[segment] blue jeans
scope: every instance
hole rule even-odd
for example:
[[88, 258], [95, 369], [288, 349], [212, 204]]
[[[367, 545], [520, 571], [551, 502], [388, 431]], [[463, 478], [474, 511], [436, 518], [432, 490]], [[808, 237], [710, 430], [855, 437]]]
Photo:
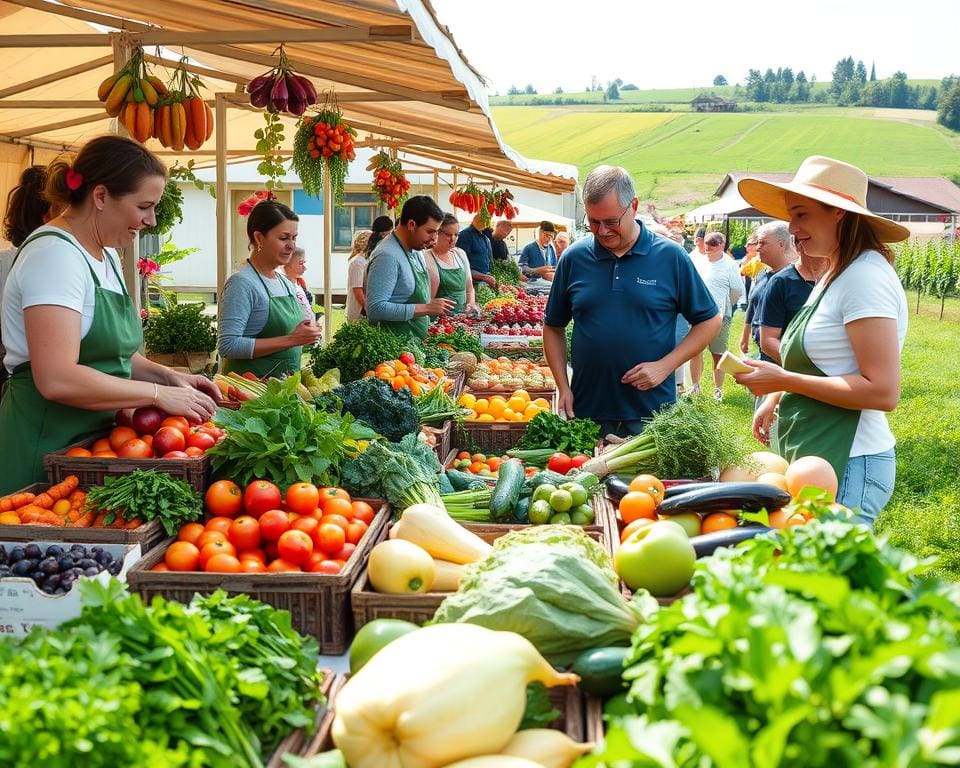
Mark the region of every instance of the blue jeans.
[[876, 519], [891, 497], [894, 489], [896, 473], [895, 449], [891, 449], [882, 453], [852, 457], [848, 460], [844, 474], [838, 488], [837, 501], [852, 510], [860, 509], [859, 520], [873, 528]]

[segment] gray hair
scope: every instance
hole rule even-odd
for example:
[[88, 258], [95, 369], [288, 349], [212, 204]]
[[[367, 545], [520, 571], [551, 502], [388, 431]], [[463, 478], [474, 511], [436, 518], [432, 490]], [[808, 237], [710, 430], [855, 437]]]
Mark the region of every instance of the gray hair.
[[589, 173], [583, 184], [583, 200], [585, 204], [597, 204], [612, 191], [616, 192], [619, 205], [628, 206], [636, 196], [634, 184], [628, 172], [622, 167], [604, 165], [598, 167]]
[[757, 240], [765, 236], [769, 236], [779, 241], [787, 244], [788, 248], [792, 245], [792, 236], [789, 230], [789, 225], [786, 221], [774, 220], [760, 226], [756, 231], [756, 236]]
[[293, 253], [293, 257], [305, 258], [305, 250], [301, 247], [296, 247]]

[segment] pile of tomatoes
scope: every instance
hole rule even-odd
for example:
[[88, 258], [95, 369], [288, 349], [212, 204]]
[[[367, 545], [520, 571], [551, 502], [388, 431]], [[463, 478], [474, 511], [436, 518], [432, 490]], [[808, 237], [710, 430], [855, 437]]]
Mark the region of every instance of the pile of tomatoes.
[[169, 546], [162, 561], [152, 568], [156, 571], [199, 571], [229, 573], [278, 573], [301, 572], [337, 574], [343, 569], [374, 518], [375, 511], [367, 502], [351, 499], [347, 491], [337, 487], [319, 487], [302, 482], [291, 485], [284, 496], [274, 483], [257, 479], [243, 489], [228, 479], [212, 483], [205, 495], [206, 523], [187, 523], [180, 530], [176, 541]]
[[148, 407], [131, 412], [119, 411], [117, 415], [117, 424], [108, 435], [93, 442], [89, 447], [74, 447], [65, 452], [66, 456], [82, 458], [183, 459], [199, 457], [225, 437], [226, 432], [212, 423], [192, 424], [183, 416], [169, 416], [159, 409]]

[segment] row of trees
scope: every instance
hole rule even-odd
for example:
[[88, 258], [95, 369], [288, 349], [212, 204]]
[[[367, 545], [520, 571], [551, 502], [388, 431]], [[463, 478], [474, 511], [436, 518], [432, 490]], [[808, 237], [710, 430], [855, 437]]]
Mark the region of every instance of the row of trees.
[[917, 294], [917, 313], [919, 313], [920, 296], [925, 294], [941, 298], [940, 319], [943, 319], [945, 299], [948, 295], [960, 293], [960, 241], [950, 242], [946, 239], [923, 242], [910, 241], [896, 246], [896, 269], [905, 290], [915, 290]]

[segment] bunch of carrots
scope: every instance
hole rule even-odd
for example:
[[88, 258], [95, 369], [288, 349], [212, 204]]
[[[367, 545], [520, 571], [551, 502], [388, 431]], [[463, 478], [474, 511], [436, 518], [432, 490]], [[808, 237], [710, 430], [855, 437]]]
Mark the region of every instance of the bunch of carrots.
[[77, 476], [71, 475], [41, 493], [21, 492], [0, 498], [0, 525], [48, 525], [60, 527], [130, 529], [142, 526], [146, 521], [138, 518], [127, 520], [120, 514], [113, 515], [109, 525], [104, 522], [112, 513], [108, 510], [99, 511], [86, 504], [87, 494], [78, 488], [79, 482]]

